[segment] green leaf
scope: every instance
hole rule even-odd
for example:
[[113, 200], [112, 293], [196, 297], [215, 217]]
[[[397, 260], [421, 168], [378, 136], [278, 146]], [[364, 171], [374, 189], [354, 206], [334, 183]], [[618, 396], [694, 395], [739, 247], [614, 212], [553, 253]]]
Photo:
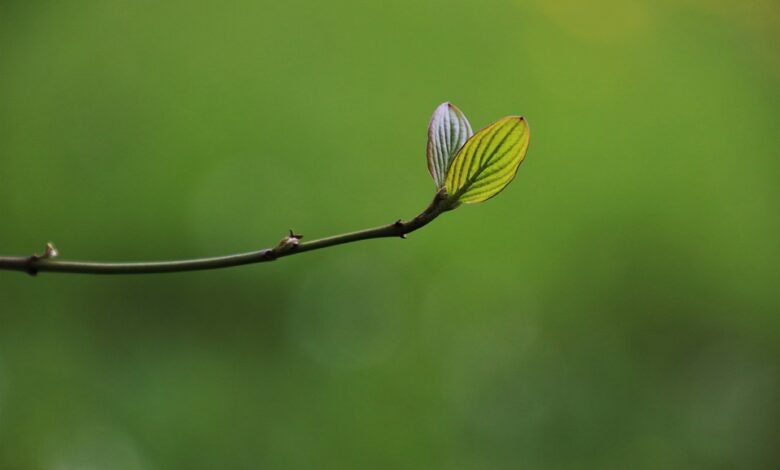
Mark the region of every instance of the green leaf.
[[517, 116], [509, 116], [501, 119], [473, 135], [463, 146], [455, 157], [446, 175], [445, 188], [455, 203], [475, 203], [484, 201], [494, 196], [504, 189], [512, 180], [525, 156], [529, 145], [530, 131], [525, 118]]
[[446, 173], [457, 152], [473, 133], [471, 126], [463, 113], [455, 106], [448, 102], [444, 102], [434, 112], [429, 125], [427, 151], [428, 168], [438, 188], [444, 187]]

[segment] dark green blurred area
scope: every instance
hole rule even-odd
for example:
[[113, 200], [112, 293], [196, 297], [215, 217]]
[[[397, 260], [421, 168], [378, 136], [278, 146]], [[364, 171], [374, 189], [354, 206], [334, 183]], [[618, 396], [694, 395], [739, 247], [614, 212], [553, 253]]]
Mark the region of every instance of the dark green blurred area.
[[213, 272], [131, 277], [0, 274], [0, 469], [643, 469], [780, 468], [780, 57], [780, 7], [775, 0], [441, 1], [291, 1], [285, 2], [1, 1], [0, 6], [0, 255], [27, 255], [54, 241], [65, 258], [108, 260], [170, 259], [224, 254], [274, 245], [291, 226], [311, 239], [412, 217], [427, 204], [435, 191], [425, 165], [426, 126], [433, 108], [448, 99], [460, 106], [478, 129], [507, 114], [525, 114], [533, 133], [530, 151], [514, 183], [494, 200], [446, 214], [407, 240], [379, 240], [314, 252], [266, 264]]

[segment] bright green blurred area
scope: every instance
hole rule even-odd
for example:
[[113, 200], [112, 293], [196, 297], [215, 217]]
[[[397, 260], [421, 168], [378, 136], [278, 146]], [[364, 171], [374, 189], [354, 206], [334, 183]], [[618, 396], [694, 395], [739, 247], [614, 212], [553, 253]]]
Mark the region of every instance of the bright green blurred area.
[[780, 463], [780, 152], [780, 7], [775, 0], [441, 1], [207, 1], [2, 1], [0, 5], [0, 250], [3, 255], [31, 255], [51, 239], [68, 259], [135, 260], [199, 257], [256, 249], [276, 243], [290, 226], [310, 239], [410, 218], [427, 205], [435, 191], [425, 164], [426, 125], [433, 109], [447, 99], [461, 107], [477, 129], [509, 113], [526, 115], [533, 133], [530, 151], [514, 183], [495, 199], [446, 214], [406, 240], [376, 240], [309, 253], [262, 265], [213, 272], [131, 277], [0, 274], [0, 469], [644, 469], [777, 468]]

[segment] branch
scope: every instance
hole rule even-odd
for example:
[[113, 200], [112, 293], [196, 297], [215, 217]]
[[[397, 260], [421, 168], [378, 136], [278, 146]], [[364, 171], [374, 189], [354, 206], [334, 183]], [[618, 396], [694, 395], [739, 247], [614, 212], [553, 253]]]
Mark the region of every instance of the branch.
[[520, 116], [507, 116], [474, 133], [468, 121], [460, 110], [450, 103], [444, 103], [436, 109], [429, 125], [427, 150], [428, 168], [439, 190], [431, 203], [421, 214], [406, 222], [399, 220], [389, 225], [301, 243], [302, 237], [292, 231], [273, 248], [219, 257], [174, 261], [111, 263], [55, 260], [58, 251], [49, 243], [44, 254], [25, 257], [0, 257], [0, 270], [22, 271], [34, 276], [41, 271], [92, 274], [142, 274], [217, 269], [270, 261], [286, 256], [372, 238], [401, 237], [426, 225], [442, 213], [455, 208], [462, 203], [476, 203], [488, 200], [503, 190], [513, 179], [527, 152], [530, 136], [530, 132], [526, 119]]
[[442, 213], [454, 208], [454, 204], [444, 191], [439, 191], [428, 207], [419, 215], [408, 221], [399, 220], [389, 225], [334, 236], [306, 242], [298, 241], [303, 237], [292, 232], [275, 247], [249, 252], [218, 257], [173, 261], [138, 262], [126, 263], [111, 263], [55, 260], [56, 250], [49, 244], [44, 255], [35, 255], [27, 257], [0, 257], [0, 270], [8, 270], [25, 272], [33, 276], [43, 271], [67, 273], [94, 274], [143, 274], [177, 272], [216, 269], [272, 261], [282, 257], [348, 243], [375, 238], [398, 237], [404, 238], [408, 234], [428, 224]]

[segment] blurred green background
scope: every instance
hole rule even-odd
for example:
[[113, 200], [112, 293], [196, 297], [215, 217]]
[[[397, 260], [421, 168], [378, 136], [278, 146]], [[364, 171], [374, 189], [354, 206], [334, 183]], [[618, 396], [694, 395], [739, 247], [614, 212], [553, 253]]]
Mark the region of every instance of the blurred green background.
[[524, 114], [534, 133], [529, 154], [514, 183], [494, 200], [444, 215], [408, 239], [368, 241], [232, 270], [132, 277], [0, 274], [0, 469], [646, 469], [779, 468], [780, 444], [780, 6], [775, 0], [435, 1], [34, 1], [1, 0], [0, 5], [0, 255], [27, 255], [54, 240], [65, 259], [140, 260], [208, 256], [255, 249], [276, 243], [290, 226], [310, 239], [377, 225], [418, 214], [435, 192], [425, 164], [426, 125], [435, 106], [448, 99], [460, 106], [477, 129], [506, 114]]

